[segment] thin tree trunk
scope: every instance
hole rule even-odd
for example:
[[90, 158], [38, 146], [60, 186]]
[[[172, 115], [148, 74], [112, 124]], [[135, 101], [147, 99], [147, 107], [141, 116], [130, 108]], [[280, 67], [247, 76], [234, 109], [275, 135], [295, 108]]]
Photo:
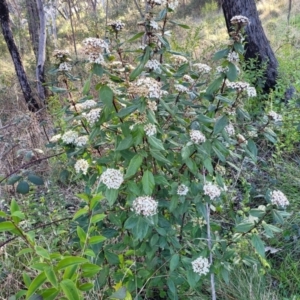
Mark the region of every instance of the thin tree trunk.
[[33, 96], [32, 91], [27, 78], [21, 59], [18, 49], [14, 41], [13, 35], [10, 26], [9, 13], [8, 6], [6, 0], [0, 0], [0, 19], [3, 35], [8, 48], [12, 58], [17, 76], [26, 102], [29, 110], [35, 112], [40, 109], [40, 106], [36, 99]]
[[46, 24], [44, 8], [43, 0], [37, 0], [36, 2], [37, 4], [40, 22], [39, 41], [38, 56], [36, 70], [37, 88], [39, 97], [43, 104], [45, 101], [45, 89], [43, 85], [45, 82], [45, 76], [44, 67], [45, 63], [46, 43]]
[[265, 76], [266, 80], [264, 88], [263, 88], [266, 93], [275, 86], [278, 73], [277, 69], [278, 63], [274, 53], [266, 36], [260, 21], [255, 2], [255, 0], [223, 0], [222, 3], [223, 12], [225, 17], [228, 32], [232, 31], [230, 21], [233, 16], [240, 15], [246, 16], [250, 21], [250, 25], [246, 26], [245, 60], [248, 60], [252, 58], [258, 58], [258, 67], [260, 67], [263, 63], [267, 63], [267, 67]]
[[39, 36], [39, 16], [36, 1], [34, 0], [25, 0], [26, 6], [28, 23], [28, 27], [32, 44], [33, 49], [36, 59], [38, 58], [38, 54]]

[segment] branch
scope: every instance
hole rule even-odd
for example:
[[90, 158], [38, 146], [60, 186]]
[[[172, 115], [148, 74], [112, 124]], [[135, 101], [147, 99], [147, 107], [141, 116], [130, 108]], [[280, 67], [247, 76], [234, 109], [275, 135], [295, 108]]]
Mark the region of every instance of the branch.
[[[57, 222], [68, 220], [74, 218], [70, 216], [71, 217], [68, 217], [61, 219], [50, 222], [51, 223], [42, 224], [32, 229], [29, 229], [25, 231], [23, 231], [23, 233], [27, 233], [27, 232], [41, 228], [43, 228], [51, 225], [54, 224], [59, 223]], [[18, 236], [14, 236], [16, 237], [13, 237], [9, 239], [8, 239], [1, 244], [0, 243], [0, 248], [4, 246], [10, 242], [20, 237]]]
[[17, 169], [13, 171], [2, 179], [0, 180], [0, 184], [1, 183], [7, 179], [7, 178], [16, 173], [22, 169], [25, 169], [32, 165], [36, 163], [38, 163], [44, 160], [64, 154], [66, 152], [63, 152], [49, 156], [38, 159], [23, 165]]

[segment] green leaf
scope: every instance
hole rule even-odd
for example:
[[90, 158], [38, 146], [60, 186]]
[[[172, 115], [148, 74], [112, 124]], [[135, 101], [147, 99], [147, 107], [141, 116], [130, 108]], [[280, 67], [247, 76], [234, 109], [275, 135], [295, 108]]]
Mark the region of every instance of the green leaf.
[[48, 86], [49, 90], [50, 90], [54, 93], [64, 93], [68, 91], [67, 89], [54, 86]]
[[203, 163], [203, 164], [207, 171], [211, 174], [213, 174], [214, 170], [212, 164], [212, 162], [210, 158], [208, 158], [204, 160]]
[[84, 263], [86, 263], [88, 260], [82, 257], [72, 256], [67, 256], [58, 263], [56, 269], [58, 270], [66, 268], [73, 265], [78, 265]]
[[125, 222], [124, 225], [124, 229], [130, 229], [134, 228], [137, 224], [138, 220], [138, 217], [135, 215], [130, 216]]
[[165, 150], [163, 145], [162, 141], [153, 136], [148, 136], [147, 141], [148, 139], [149, 144], [154, 148], [160, 150]]
[[74, 216], [73, 219], [74, 220], [75, 220], [82, 216], [83, 215], [87, 214], [88, 212], [88, 208], [86, 207], [87, 208], [83, 208], [77, 211]]
[[28, 193], [30, 189], [29, 184], [25, 181], [20, 181], [17, 186], [16, 190], [17, 192], [22, 194], [26, 194]]
[[90, 263], [86, 263], [82, 265], [81, 264], [81, 269], [83, 273], [82, 272], [82, 276], [86, 278], [88, 277], [92, 277], [98, 273], [101, 269], [102, 268], [97, 265]]
[[176, 253], [172, 255], [170, 262], [170, 271], [172, 272], [178, 267], [179, 263], [179, 258], [180, 258], [179, 254]]
[[14, 184], [22, 178], [22, 176], [18, 175], [12, 175], [12, 176], [8, 178], [7, 183], [8, 185], [12, 185]]
[[100, 221], [102, 221], [106, 216], [106, 214], [102, 214], [104, 213], [100, 214], [97, 214], [92, 216], [91, 221], [92, 224], [97, 223]]
[[133, 143], [133, 139], [131, 135], [128, 136], [120, 142], [116, 149], [116, 151], [120, 151], [125, 150], [129, 148], [130, 148], [130, 145], [131, 147]]
[[72, 279], [72, 278], [76, 273], [78, 266], [78, 264], [74, 265], [73, 265], [66, 267], [66, 268], [63, 275], [63, 279]]
[[254, 159], [256, 160], [258, 152], [256, 145], [253, 140], [249, 139], [251, 140], [248, 140], [247, 145], [248, 150], [252, 153]]
[[110, 206], [112, 206], [114, 204], [118, 197], [119, 191], [115, 189], [106, 189], [105, 194], [105, 196]]
[[237, 68], [236, 67], [233, 63], [229, 62], [228, 65], [228, 71], [226, 73], [227, 78], [231, 81], [232, 81], [232, 82], [236, 80], [238, 76], [237, 72]]
[[177, 22], [170, 20], [169, 22], [176, 25], [185, 29], [190, 29], [190, 27], [189, 26], [185, 24], [181, 24]]
[[80, 285], [79, 284], [78, 289], [81, 291], [88, 291], [92, 289], [93, 289], [94, 285], [93, 283], [85, 283]]
[[104, 85], [100, 88], [99, 93], [99, 97], [102, 102], [108, 107], [114, 106], [113, 105], [113, 91], [106, 85]]
[[229, 52], [229, 48], [228, 48], [221, 50], [215, 53], [213, 57], [213, 60], [217, 60], [227, 57], [227, 56]]
[[79, 296], [78, 290], [74, 282], [69, 279], [66, 279], [60, 282], [60, 286], [62, 289], [64, 293], [68, 300], [80, 300], [80, 294]]
[[164, 157], [160, 151], [158, 150], [150, 149], [150, 153], [152, 156], [153, 157], [158, 161], [162, 162], [168, 165], [170, 164], [170, 161]]
[[90, 245], [95, 244], [101, 243], [106, 240], [106, 237], [102, 236], [98, 235], [100, 236], [94, 236], [89, 239], [89, 243]]
[[92, 73], [91, 74], [87, 80], [86, 81], [83, 88], [82, 93], [84, 95], [88, 95], [90, 90], [91, 83]]
[[245, 222], [238, 224], [235, 228], [235, 232], [241, 233], [245, 233], [249, 231], [254, 227], [254, 223], [252, 222]]
[[142, 179], [143, 191], [144, 191], [146, 195], [151, 195], [155, 186], [155, 182], [153, 174], [148, 170], [146, 170], [143, 175]]
[[100, 77], [104, 74], [104, 70], [102, 66], [102, 65], [94, 63], [91, 69], [91, 72], [94, 74], [98, 75]]
[[132, 81], [136, 79], [141, 73], [143, 70], [146, 63], [149, 59], [150, 55], [150, 48], [148, 45], [145, 49], [145, 52], [142, 58], [142, 60], [140, 64], [137, 67], [130, 75], [129, 77], [130, 81]]
[[185, 146], [181, 149], [181, 155], [183, 160], [185, 160], [190, 157], [190, 156], [192, 153], [192, 147], [187, 145]]
[[79, 226], [77, 226], [77, 234], [81, 242], [84, 243], [86, 239], [87, 236], [84, 230]]
[[30, 284], [31, 284], [31, 280], [29, 275], [27, 273], [23, 272], [22, 274], [23, 280], [24, 283], [27, 288], [29, 288]]
[[41, 287], [46, 280], [47, 278], [45, 272], [42, 272], [32, 281], [29, 287], [26, 295], [26, 299], [28, 299], [37, 289]]
[[23, 254], [32, 253], [33, 251], [33, 249], [31, 248], [25, 248], [23, 249], [16, 254], [17, 257], [23, 255]]
[[255, 235], [252, 235], [251, 242], [254, 247], [259, 255], [262, 257], [265, 257], [265, 247], [264, 243], [261, 239], [257, 234], [253, 234]]
[[4, 222], [0, 222], [0, 232], [6, 231], [10, 231], [14, 229], [15, 229], [15, 228], [14, 224], [10, 221], [2, 221]]
[[136, 154], [131, 160], [128, 167], [124, 178], [126, 179], [134, 175], [135, 175], [142, 163], [143, 159], [143, 158], [140, 154]]
[[167, 8], [165, 8], [158, 13], [156, 19], [155, 17], [155, 21], [160, 21], [165, 18], [166, 15], [168, 11]]
[[221, 76], [217, 78], [207, 87], [206, 92], [206, 94], [212, 94], [218, 90], [219, 90], [224, 80], [225, 79]]
[[122, 299], [124, 300], [126, 298], [126, 294], [127, 292], [126, 287], [122, 287], [119, 289], [114, 293], [110, 296], [110, 298], [115, 299]]
[[15, 199], [13, 198], [11, 201], [10, 208], [10, 212], [13, 213], [17, 211], [20, 211], [20, 209]]
[[148, 232], [149, 226], [148, 222], [143, 217], [139, 217], [138, 220], [136, 227], [133, 228], [133, 233], [134, 237], [140, 240], [144, 239]]
[[129, 115], [133, 112], [138, 108], [138, 105], [132, 105], [125, 108], [122, 108], [117, 114], [118, 117], [123, 118]]
[[39, 246], [36, 246], [35, 249], [36, 253], [40, 256], [49, 260], [50, 258], [49, 252], [45, 249]]
[[226, 103], [230, 105], [231, 105], [233, 104], [233, 100], [227, 98], [221, 95], [217, 95], [215, 98], [221, 102]]
[[167, 280], [167, 285], [169, 289], [169, 290], [172, 294], [173, 295], [177, 295], [176, 288], [174, 281], [169, 277]]
[[48, 289], [43, 289], [43, 290], [40, 294], [43, 300], [52, 300], [57, 299], [56, 297], [60, 292], [61, 291], [54, 288], [50, 288]]
[[32, 174], [28, 175], [27, 180], [36, 185], [44, 185], [44, 182], [42, 178], [38, 176]]
[[234, 45], [233, 46], [236, 52], [242, 54], [244, 53], [244, 45], [242, 43], [238, 42], [234, 42]]
[[228, 123], [228, 119], [226, 115], [221, 116], [223, 117], [218, 118], [218, 119], [215, 124], [214, 129], [214, 134], [217, 134], [221, 132], [225, 127]]
[[52, 285], [53, 287], [58, 288], [58, 283], [56, 275], [53, 269], [53, 267], [48, 267], [50, 268], [45, 268], [44, 271], [48, 280]]
[[145, 32], [143, 31], [144, 32], [140, 32], [136, 34], [128, 40], [125, 42], [131, 42], [143, 36], [144, 36]]

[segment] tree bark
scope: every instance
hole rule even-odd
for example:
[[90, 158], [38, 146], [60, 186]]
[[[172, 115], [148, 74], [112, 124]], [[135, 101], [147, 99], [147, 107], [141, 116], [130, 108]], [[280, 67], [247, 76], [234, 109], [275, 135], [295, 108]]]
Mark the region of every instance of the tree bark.
[[263, 89], [266, 93], [275, 86], [278, 73], [277, 69], [278, 63], [274, 53], [266, 36], [260, 21], [255, 2], [255, 0], [222, 0], [222, 7], [228, 31], [229, 33], [231, 30], [231, 25], [230, 21], [232, 17], [238, 15], [242, 15], [246, 17], [250, 20], [250, 24], [246, 28], [245, 57], [246, 61], [252, 58], [258, 58], [258, 68], [264, 63], [268, 64], [267, 65], [265, 76], [266, 81]]
[[39, 110], [40, 106], [36, 99], [33, 96], [32, 91], [27, 78], [21, 59], [18, 49], [14, 41], [13, 35], [10, 26], [9, 13], [8, 6], [6, 0], [0, 0], [0, 18], [1, 26], [4, 38], [12, 58], [17, 76], [28, 108], [30, 111], [35, 112]]
[[45, 63], [46, 45], [46, 22], [45, 18], [44, 5], [42, 0], [37, 0], [36, 2], [37, 4], [39, 16], [40, 23], [39, 40], [38, 56], [37, 60], [36, 73], [37, 85], [38, 95], [43, 104], [45, 101], [45, 89], [43, 85], [45, 82], [45, 76], [44, 67]]
[[26, 0], [25, 2], [26, 6], [28, 23], [28, 27], [32, 44], [33, 49], [36, 59], [38, 58], [38, 54], [39, 36], [39, 16], [36, 1], [34, 0]]

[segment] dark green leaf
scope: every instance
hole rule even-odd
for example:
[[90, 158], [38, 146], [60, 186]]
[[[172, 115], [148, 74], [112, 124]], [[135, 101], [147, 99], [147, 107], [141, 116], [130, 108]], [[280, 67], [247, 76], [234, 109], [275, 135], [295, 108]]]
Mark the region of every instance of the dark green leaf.
[[8, 178], [7, 183], [8, 185], [12, 185], [14, 184], [22, 178], [22, 176], [18, 175], [12, 175], [12, 176]]
[[178, 267], [179, 263], [179, 258], [180, 258], [179, 254], [176, 253], [172, 255], [170, 262], [170, 271], [172, 272]]
[[146, 195], [151, 195], [155, 186], [155, 181], [152, 172], [151, 172], [148, 170], [146, 170], [143, 175], [142, 180], [143, 189]]
[[235, 232], [241, 233], [245, 233], [250, 231], [254, 226], [254, 223], [252, 222], [245, 222], [238, 224], [235, 228]]
[[212, 94], [220, 89], [221, 86], [224, 80], [224, 78], [223, 77], [219, 77], [217, 78], [208, 86], [206, 90], [206, 94]]
[[100, 78], [104, 73], [103, 67], [99, 64], [96, 64], [94, 63], [91, 70], [92, 73], [98, 75]]
[[160, 150], [165, 150], [163, 145], [162, 141], [153, 136], [148, 136], [148, 138], [147, 138], [150, 145], [154, 148]]
[[170, 163], [171, 162], [167, 159], [165, 157], [160, 151], [152, 149], [150, 149], [150, 153], [152, 156], [153, 157], [159, 161], [169, 165]]
[[115, 202], [117, 200], [119, 191], [115, 189], [106, 189], [105, 194], [105, 196], [110, 206], [112, 206]]
[[120, 151], [128, 149], [133, 144], [133, 140], [131, 135], [128, 136], [120, 142], [116, 149], [116, 151]]
[[131, 42], [141, 37], [146, 33], [144, 32], [140, 32], [136, 34], [128, 40], [125, 42]]
[[228, 48], [221, 50], [215, 53], [213, 57], [213, 60], [217, 60], [227, 57], [227, 56], [229, 52], [229, 48]]
[[232, 82], [236, 80], [238, 76], [237, 72], [237, 68], [236, 67], [233, 63], [229, 62], [228, 65], [228, 71], [226, 73], [227, 78], [231, 81], [232, 81]]
[[218, 119], [215, 124], [214, 129], [214, 134], [217, 134], [221, 132], [225, 127], [228, 123], [228, 119], [226, 115], [224, 115]]
[[44, 182], [42, 178], [38, 176], [32, 174], [28, 175], [27, 180], [36, 185], [44, 185]]
[[108, 107], [111, 107], [113, 104], [113, 92], [107, 85], [103, 85], [100, 89], [99, 92], [99, 97], [102, 102]]
[[27, 194], [29, 191], [30, 190], [29, 185], [26, 181], [20, 181], [17, 186], [16, 191], [19, 193], [23, 194]]
[[132, 105], [125, 108], [123, 108], [118, 112], [117, 116], [121, 118], [123, 118], [129, 115], [133, 112], [138, 108], [138, 105]]
[[127, 169], [125, 176], [125, 178], [128, 178], [134, 175], [135, 175], [142, 163], [143, 159], [143, 158], [140, 154], [136, 154], [131, 160]]
[[88, 95], [90, 90], [91, 82], [91, 80], [92, 76], [90, 75], [88, 79], [86, 81], [83, 88], [82, 94], [84, 95]]

